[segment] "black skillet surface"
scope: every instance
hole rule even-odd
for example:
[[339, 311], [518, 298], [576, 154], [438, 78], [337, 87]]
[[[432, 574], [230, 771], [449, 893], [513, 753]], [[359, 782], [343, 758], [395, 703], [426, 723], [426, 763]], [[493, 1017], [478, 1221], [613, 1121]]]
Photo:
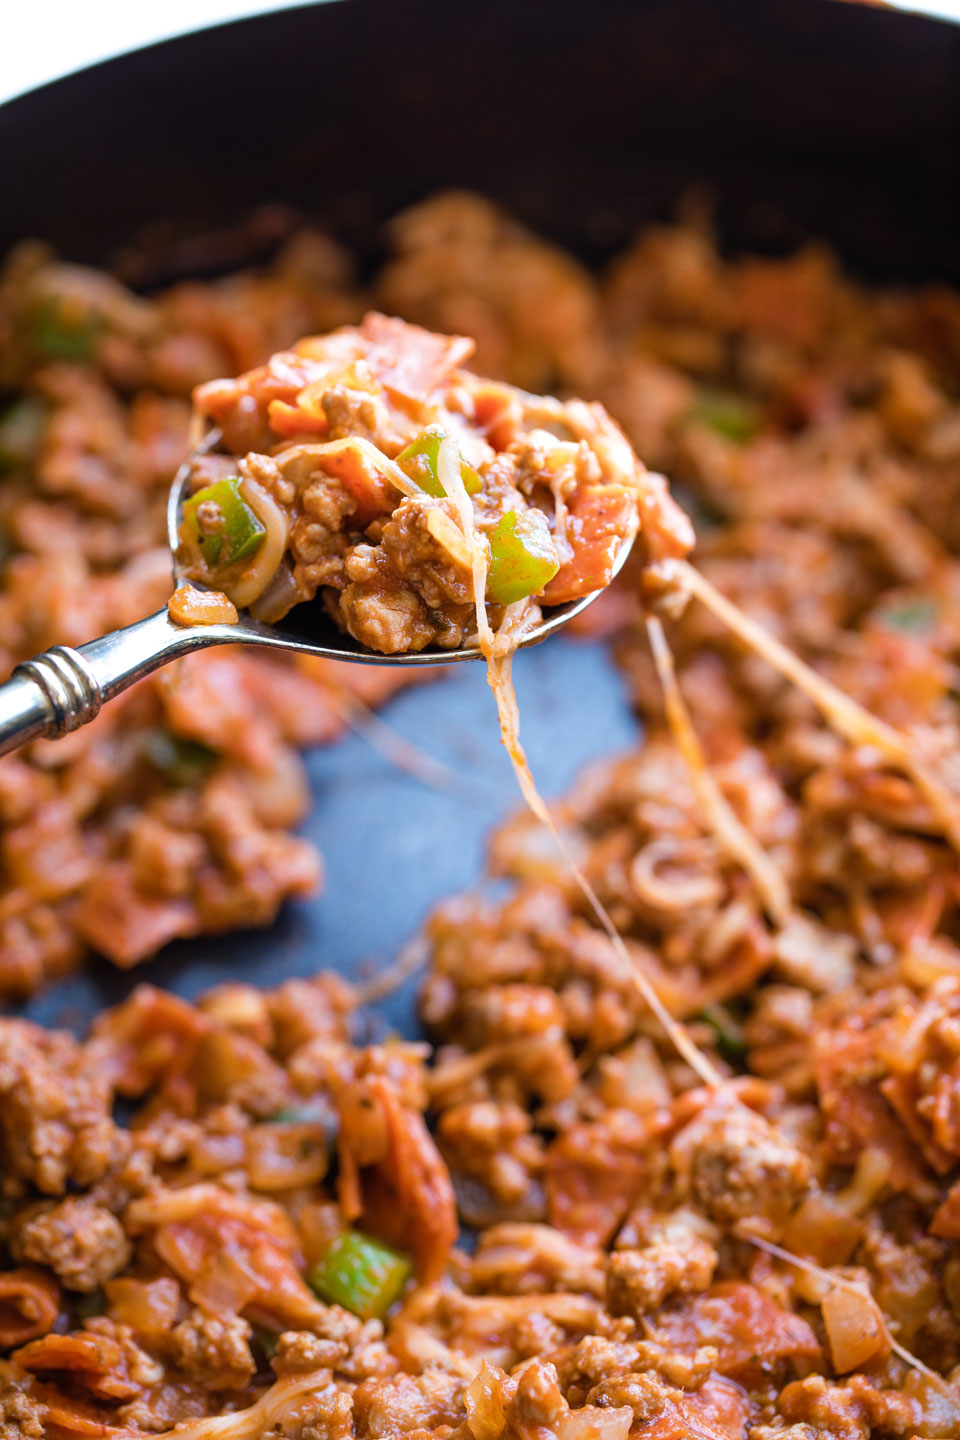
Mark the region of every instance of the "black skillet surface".
[[[106, 263], [136, 236], [228, 225], [265, 201], [281, 201], [325, 222], [370, 261], [376, 257], [380, 223], [402, 205], [449, 184], [478, 188], [591, 261], [603, 261], [643, 223], [667, 216], [690, 185], [707, 187], [728, 246], [780, 253], [812, 235], [826, 238], [860, 274], [890, 281], [960, 277], [960, 31], [939, 22], [820, 0], [492, 0], [470, 5], [441, 0], [335, 0], [191, 35], [82, 72], [0, 107], [0, 251], [26, 234], [49, 238], [68, 258]], [[328, 885], [317, 901], [290, 906], [273, 929], [175, 945], [130, 976], [101, 963], [35, 999], [26, 1012], [36, 1019], [79, 1026], [143, 978], [189, 995], [229, 975], [267, 984], [329, 965], [352, 975], [390, 959], [436, 901], [476, 880], [489, 827], [517, 802], [481, 668], [471, 665], [393, 701], [384, 714], [397, 731], [466, 777], [449, 790], [429, 788], [396, 769], [356, 736], [307, 758], [317, 801], [305, 828], [326, 855]], [[628, 746], [637, 736], [615, 672], [600, 648], [563, 639], [521, 656], [516, 666], [525, 738], [542, 788], [548, 795], [564, 788], [586, 759]], [[412, 1030], [411, 986], [380, 1010], [383, 1024]], [[179, 268], [204, 267], [188, 249]]]

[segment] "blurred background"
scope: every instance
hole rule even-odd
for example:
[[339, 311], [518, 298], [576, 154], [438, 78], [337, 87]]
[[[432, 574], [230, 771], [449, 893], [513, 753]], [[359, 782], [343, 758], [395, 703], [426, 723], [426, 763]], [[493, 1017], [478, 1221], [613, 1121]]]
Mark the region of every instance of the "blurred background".
[[[87, 0], [81, 7], [70, 0], [33, 0], [28, 7], [20, 6], [12, 29], [7, 31], [7, 42], [0, 50], [0, 102], [73, 70], [142, 45], [224, 21], [290, 7], [299, 0], [141, 0], [132, 6], [117, 0]], [[960, 20], [960, 0], [896, 0], [894, 7]], [[729, 5], [737, 0], [721, 0]], [[321, 4], [338, 0], [319, 0]]]

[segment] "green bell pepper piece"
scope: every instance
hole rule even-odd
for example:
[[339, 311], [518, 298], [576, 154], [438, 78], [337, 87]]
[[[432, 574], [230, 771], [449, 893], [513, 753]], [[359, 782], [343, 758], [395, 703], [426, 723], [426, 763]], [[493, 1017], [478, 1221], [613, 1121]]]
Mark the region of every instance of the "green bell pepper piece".
[[177, 786], [195, 786], [204, 780], [217, 762], [217, 753], [200, 742], [176, 735], [164, 728], [159, 727], [145, 733], [143, 740], [143, 752], [150, 763], [170, 784]]
[[102, 316], [71, 299], [48, 294], [37, 301], [29, 316], [27, 330], [30, 345], [39, 356], [45, 359], [81, 362], [90, 358], [105, 327]]
[[0, 418], [0, 471], [11, 469], [30, 463], [36, 456], [42, 440], [46, 417], [46, 408], [41, 401], [31, 396], [22, 396], [7, 407]]
[[886, 626], [903, 633], [926, 634], [935, 628], [938, 618], [937, 606], [932, 600], [919, 597], [915, 599], [905, 601], [880, 612], [881, 621]]
[[79, 1323], [102, 1315], [106, 1312], [107, 1305], [105, 1293], [101, 1287], [93, 1292], [80, 1294], [73, 1297], [71, 1306], [75, 1321]]
[[[445, 494], [438, 475], [438, 459], [440, 446], [447, 434], [441, 427], [434, 425], [427, 428], [408, 445], [397, 457], [397, 463], [407, 476], [431, 496], [442, 498]], [[477, 494], [481, 488], [481, 479], [476, 470], [466, 462], [461, 461], [461, 474], [467, 494]]]
[[742, 1064], [748, 1052], [748, 1046], [742, 1024], [726, 1005], [718, 1003], [711, 1003], [703, 1008], [698, 1017], [712, 1030], [717, 1050], [732, 1064]]
[[350, 1230], [339, 1235], [321, 1260], [311, 1268], [307, 1277], [312, 1287], [323, 1300], [342, 1306], [362, 1319], [382, 1318], [401, 1292], [412, 1271], [409, 1259], [360, 1231]]
[[541, 591], [560, 569], [547, 521], [541, 511], [533, 508], [520, 512], [510, 510], [504, 514], [490, 535], [490, 562], [488, 572], [488, 593], [495, 602], [505, 606]]
[[[240, 492], [241, 478], [234, 475], [195, 493], [183, 506], [182, 539], [199, 549], [209, 569], [227, 566], [246, 558], [258, 549], [267, 531], [253, 510], [243, 499]], [[201, 530], [198, 515], [199, 506], [214, 504], [222, 515], [222, 526], [214, 531]]]
[[252, 1328], [252, 1338], [259, 1347], [267, 1361], [271, 1361], [276, 1352], [279, 1336], [279, 1332], [270, 1329], [265, 1326], [254, 1324]]
[[301, 1104], [296, 1104], [283, 1107], [269, 1117], [269, 1123], [275, 1124], [292, 1125], [326, 1123], [331, 1113], [329, 1106], [322, 1103], [318, 1105], [308, 1101]]
[[689, 414], [689, 418], [697, 421], [727, 439], [738, 444], [744, 444], [755, 435], [761, 424], [760, 410], [756, 403], [747, 397], [732, 391], [704, 388], [700, 392]]

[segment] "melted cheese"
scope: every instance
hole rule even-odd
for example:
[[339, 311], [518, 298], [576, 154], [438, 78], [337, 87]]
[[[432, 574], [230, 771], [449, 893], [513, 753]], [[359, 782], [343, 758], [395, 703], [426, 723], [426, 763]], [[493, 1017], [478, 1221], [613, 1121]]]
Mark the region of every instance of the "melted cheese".
[[766, 853], [742, 823], [720, 790], [709, 769], [676, 677], [673, 659], [659, 619], [648, 616], [646, 625], [652, 653], [663, 693], [667, 720], [677, 747], [687, 766], [691, 780], [707, 821], [722, 849], [751, 876], [766, 911], [775, 924], [783, 926], [792, 918], [793, 910], [789, 889], [782, 875]]

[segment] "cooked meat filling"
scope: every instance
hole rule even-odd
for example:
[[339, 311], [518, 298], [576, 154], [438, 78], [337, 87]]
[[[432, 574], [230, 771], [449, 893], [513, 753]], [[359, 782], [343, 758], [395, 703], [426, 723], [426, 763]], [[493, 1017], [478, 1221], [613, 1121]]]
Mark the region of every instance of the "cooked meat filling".
[[[723, 261], [698, 229], [651, 230], [599, 281], [474, 197], [444, 196], [400, 218], [372, 302], [427, 332], [368, 317], [341, 255], [319, 236], [295, 236], [271, 271], [137, 299], [116, 283], [27, 248], [10, 259], [0, 290], [0, 379], [18, 397], [0, 422], [1, 518], [11, 552], [0, 579], [0, 629], [8, 660], [136, 618], [168, 592], [159, 513], [170, 476], [185, 452], [189, 393], [224, 373], [245, 377], [201, 392], [230, 452], [208, 457], [195, 512], [197, 553], [231, 596], [268, 545], [260, 494], [281, 514], [283, 548], [262, 592], [280, 609], [320, 590], [350, 633], [383, 650], [461, 644], [477, 621], [459, 511], [448, 496], [391, 489], [390, 470], [435, 421], [451, 439], [476, 525], [489, 543], [503, 514], [539, 514], [560, 568], [563, 515], [610, 480], [597, 439], [576, 434], [576, 402], [542, 402], [509, 386], [584, 395], [605, 405], [646, 464], [677, 479], [698, 531], [698, 571], [842, 691], [870, 709], [923, 763], [833, 732], [801, 694], [705, 607], [655, 590], [656, 562], [684, 548], [651, 472], [631, 471], [637, 559], [586, 615], [581, 630], [610, 642], [645, 726], [641, 744], [592, 768], [553, 809], [561, 837], [624, 942], [621, 953], [534, 816], [508, 818], [490, 843], [496, 891], [452, 898], [430, 918], [420, 1006], [428, 1043], [360, 1044], [354, 993], [330, 975], [261, 992], [230, 981], [191, 1004], [142, 985], [81, 1038], [0, 1019], [0, 1437], [321, 1440], [829, 1440], [960, 1439], [960, 894], [955, 830], [942, 798], [958, 748], [960, 613], [960, 299], [947, 289], [866, 293], [818, 249], [781, 261]], [[306, 798], [296, 750], [336, 736], [346, 686], [375, 702], [391, 681], [237, 654], [195, 656], [173, 687], [151, 679], [85, 731], [0, 764], [0, 988], [21, 995], [98, 949], [129, 966], [178, 935], [270, 920], [284, 897], [316, 883], [317, 859], [292, 835]], [[674, 660], [676, 692], [649, 616], [654, 602]], [[550, 579], [509, 604], [549, 604]], [[448, 339], [464, 329], [477, 336], [476, 357]], [[657, 1020], [638, 974], [666, 1007]]]

